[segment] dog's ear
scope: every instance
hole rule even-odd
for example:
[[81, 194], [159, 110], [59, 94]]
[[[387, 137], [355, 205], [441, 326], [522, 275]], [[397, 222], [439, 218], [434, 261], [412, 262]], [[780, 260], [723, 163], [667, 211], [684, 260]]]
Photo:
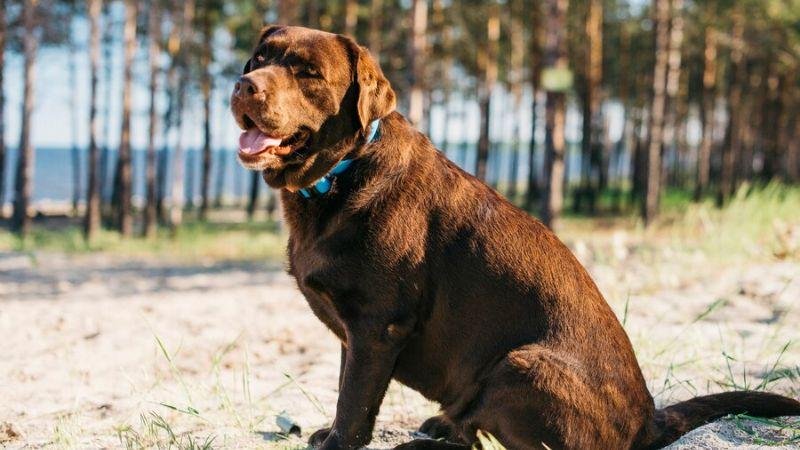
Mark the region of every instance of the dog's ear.
[[389, 83], [377, 63], [372, 57], [367, 49], [356, 44], [350, 37], [340, 36], [345, 42], [350, 53], [353, 70], [353, 82], [357, 87], [358, 91], [357, 110], [358, 118], [362, 129], [366, 129], [372, 121], [382, 118], [394, 111], [396, 104], [396, 96]]
[[272, 34], [286, 27], [282, 25], [276, 25], [267, 25], [263, 27], [259, 34], [259, 39], [258, 37], [257, 45], [261, 44], [264, 40]]
[[396, 96], [389, 82], [385, 77], [379, 66], [366, 48], [361, 47], [356, 68], [356, 81], [359, 87], [358, 108], [359, 119], [364, 130], [373, 120], [382, 118], [394, 111], [396, 104]]

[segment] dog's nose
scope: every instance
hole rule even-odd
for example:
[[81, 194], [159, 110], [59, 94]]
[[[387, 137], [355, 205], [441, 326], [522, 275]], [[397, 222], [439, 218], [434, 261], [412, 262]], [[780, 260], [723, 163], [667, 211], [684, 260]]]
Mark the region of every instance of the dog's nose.
[[235, 85], [235, 92], [237, 96], [242, 97], [247, 97], [252, 96], [259, 92], [263, 91], [265, 87], [264, 83], [259, 80], [258, 78], [246, 75], [241, 77]]

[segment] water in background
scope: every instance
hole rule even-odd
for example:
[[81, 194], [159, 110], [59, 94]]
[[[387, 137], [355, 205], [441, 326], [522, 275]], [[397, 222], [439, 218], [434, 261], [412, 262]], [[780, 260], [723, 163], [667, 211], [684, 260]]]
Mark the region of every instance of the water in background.
[[[71, 202], [73, 191], [73, 175], [70, 149], [37, 148], [35, 158], [33, 200], [34, 204], [55, 203], [59, 204]], [[223, 201], [230, 202], [247, 197], [251, 175], [238, 162], [234, 150], [213, 151], [210, 187], [211, 197], [216, 200], [220, 189], [220, 172], [222, 177], [221, 187]], [[491, 152], [487, 170], [489, 181], [495, 185], [505, 186], [509, 178], [514, 145], [506, 143], [495, 143]], [[185, 195], [199, 205], [202, 155], [197, 149], [185, 152]], [[471, 143], [445, 145], [446, 153], [449, 159], [470, 172], [474, 170], [476, 155], [475, 145]], [[134, 204], [142, 204], [145, 193], [145, 150], [134, 150], [133, 158]], [[6, 168], [6, 186], [4, 202], [9, 204], [13, 199], [13, 187], [16, 162], [16, 152], [10, 148]], [[576, 144], [570, 144], [567, 161], [567, 182], [577, 181], [579, 174], [580, 150]], [[517, 180], [522, 184], [528, 177], [528, 142], [517, 147], [519, 151]], [[80, 149], [80, 201], [85, 201], [86, 177], [86, 149]], [[111, 187], [117, 152], [111, 150], [107, 166], [105, 187]], [[537, 178], [541, 179], [543, 152], [537, 148], [534, 164]], [[621, 159], [623, 177], [628, 170], [625, 157]], [[172, 160], [168, 164], [167, 180], [171, 180]], [[103, 192], [104, 198], [110, 196], [110, 192]]]
[[[74, 188], [71, 150], [54, 148], [36, 148], [33, 182], [33, 204], [71, 202]], [[212, 153], [212, 169], [210, 187], [213, 199], [219, 190], [217, 184], [222, 170], [222, 192], [224, 201], [246, 197], [251, 177], [246, 169], [239, 164], [234, 151], [217, 151]], [[186, 195], [199, 203], [200, 191], [202, 155], [200, 151], [192, 150], [185, 153]], [[142, 204], [145, 194], [145, 162], [146, 152], [142, 150], [135, 150], [132, 155], [133, 171], [133, 192], [135, 204]], [[13, 199], [13, 189], [16, 165], [16, 151], [10, 150], [6, 168], [6, 178], [5, 203], [10, 203]], [[82, 148], [79, 152], [80, 158], [80, 199], [84, 202], [86, 193], [87, 150]], [[109, 154], [104, 186], [110, 189], [113, 177], [117, 153], [112, 150]], [[172, 158], [168, 162], [167, 180], [171, 180]], [[107, 198], [111, 195], [110, 191], [102, 194]]]

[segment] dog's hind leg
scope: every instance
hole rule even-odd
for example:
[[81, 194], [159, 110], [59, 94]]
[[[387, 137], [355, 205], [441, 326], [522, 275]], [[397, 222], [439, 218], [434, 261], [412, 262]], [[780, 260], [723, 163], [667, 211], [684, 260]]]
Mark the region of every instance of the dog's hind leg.
[[394, 450], [465, 450], [470, 449], [470, 445], [453, 443], [449, 442], [430, 439], [416, 439], [414, 440], [394, 447]]
[[501, 444], [510, 449], [556, 449], [573, 450], [594, 448], [603, 449], [629, 449], [640, 428], [638, 423], [645, 414], [628, 395], [631, 394], [611, 381], [595, 386], [582, 365], [582, 361], [572, 358], [565, 352], [555, 351], [532, 343], [511, 351], [487, 376], [482, 391], [469, 410], [462, 415], [459, 422], [468, 437], [474, 431], [481, 430], [494, 436]]

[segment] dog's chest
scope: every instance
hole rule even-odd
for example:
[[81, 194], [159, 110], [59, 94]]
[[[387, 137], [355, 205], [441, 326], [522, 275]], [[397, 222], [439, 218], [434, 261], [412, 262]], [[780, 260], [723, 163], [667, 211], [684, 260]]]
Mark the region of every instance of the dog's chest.
[[360, 244], [345, 233], [334, 233], [320, 236], [303, 233], [292, 233], [289, 242], [289, 257], [290, 265], [289, 272], [296, 280], [298, 287], [305, 297], [313, 313], [344, 342], [345, 340], [345, 319], [342, 312], [347, 306], [342, 304], [346, 299], [346, 293], [358, 290], [358, 282], [361, 266], [357, 260], [354, 250]]

